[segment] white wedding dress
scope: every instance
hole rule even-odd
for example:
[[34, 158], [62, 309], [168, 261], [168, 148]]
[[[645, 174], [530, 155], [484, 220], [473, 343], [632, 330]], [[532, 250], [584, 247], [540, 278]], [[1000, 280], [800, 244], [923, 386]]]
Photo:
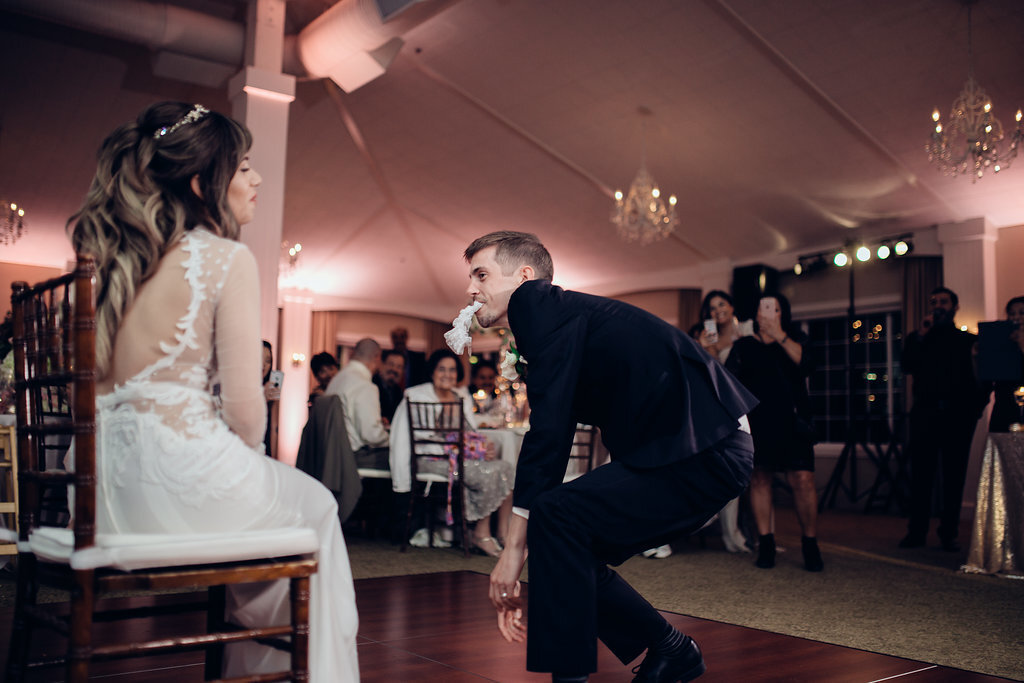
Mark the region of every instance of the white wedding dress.
[[[314, 529], [320, 538], [319, 569], [311, 580], [310, 679], [318, 683], [359, 680], [355, 640], [358, 622], [348, 556], [332, 494], [312, 477], [261, 454], [267, 412], [261, 382], [262, 349], [259, 334], [258, 281], [255, 260], [244, 246], [196, 228], [165, 254], [153, 276], [142, 285], [116, 336], [110, 373], [99, 385], [97, 402], [99, 426], [97, 524], [100, 533], [159, 533], [226, 532], [300, 526]], [[289, 623], [288, 582], [279, 581], [233, 588], [228, 595], [229, 618], [241, 624]], [[287, 668], [287, 654], [252, 642], [226, 648], [225, 676]]]

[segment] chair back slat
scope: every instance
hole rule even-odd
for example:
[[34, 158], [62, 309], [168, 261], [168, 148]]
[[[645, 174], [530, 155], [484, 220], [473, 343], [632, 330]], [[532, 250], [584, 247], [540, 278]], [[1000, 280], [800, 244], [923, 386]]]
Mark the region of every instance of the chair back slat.
[[566, 477], [575, 477], [589, 472], [593, 469], [596, 444], [597, 438], [596, 434], [597, 430], [593, 425], [577, 424], [567, 467]]
[[71, 515], [74, 520], [76, 549], [93, 545], [95, 530], [95, 313], [93, 287], [96, 269], [91, 259], [80, 258], [76, 271], [31, 287], [22, 281], [12, 284], [12, 301], [19, 472], [19, 536], [25, 541], [33, 529], [41, 525], [64, 526], [71, 511], [67, 510], [66, 487], [69, 478], [53, 471], [63, 469], [62, 455], [73, 440], [75, 447], [75, 509]]
[[[454, 487], [452, 493], [453, 508], [458, 512], [462, 534], [464, 553], [468, 554], [468, 533], [465, 512], [465, 490], [462, 484], [464, 480], [465, 426], [464, 406], [461, 401], [447, 402], [423, 402], [407, 401], [411, 447], [410, 468], [413, 483], [417, 480], [417, 458], [423, 456], [437, 458], [453, 452], [451, 478]], [[407, 524], [412, 511], [411, 500]]]

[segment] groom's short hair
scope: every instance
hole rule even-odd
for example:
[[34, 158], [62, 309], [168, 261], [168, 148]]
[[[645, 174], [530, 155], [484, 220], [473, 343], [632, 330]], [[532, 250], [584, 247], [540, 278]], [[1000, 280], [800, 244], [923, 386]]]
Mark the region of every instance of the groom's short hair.
[[499, 231], [490, 233], [475, 240], [467, 247], [464, 256], [468, 263], [477, 253], [492, 246], [496, 246], [495, 259], [506, 275], [521, 265], [528, 265], [533, 268], [538, 279], [549, 280], [553, 279], [553, 264], [550, 254], [535, 234], [511, 231]]

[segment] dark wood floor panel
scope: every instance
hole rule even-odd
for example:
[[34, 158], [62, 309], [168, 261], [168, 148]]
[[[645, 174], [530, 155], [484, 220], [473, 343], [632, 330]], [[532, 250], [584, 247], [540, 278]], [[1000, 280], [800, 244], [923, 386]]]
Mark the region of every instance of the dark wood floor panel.
[[[486, 597], [488, 577], [470, 571], [359, 580], [355, 586], [360, 619], [358, 647], [362, 680], [368, 683], [416, 682], [471, 683], [491, 681], [532, 683], [550, 680], [549, 676], [525, 672], [525, 645], [505, 643], [497, 631], [495, 613]], [[666, 618], [679, 629], [693, 636], [702, 647], [708, 668], [700, 683], [763, 683], [783, 681], [790, 683], [868, 683], [885, 680], [894, 683], [996, 683], [1004, 679], [929, 665], [919, 662], [666, 612]], [[115, 683], [189, 683], [202, 680], [201, 652], [100, 663], [95, 667], [95, 677]], [[630, 666], [622, 665], [603, 645], [599, 645], [599, 672], [591, 677], [592, 683], [613, 683], [631, 680]], [[131, 627], [161, 634], [192, 626], [199, 617], [191, 616], [159, 624], [145, 623]], [[12, 609], [0, 609], [0, 651], [6, 651]], [[62, 680], [60, 670], [33, 673], [32, 683]], [[45, 650], [61, 646], [55, 638], [37, 639], [32, 650]], [[157, 601], [182, 600], [188, 596], [161, 596]], [[99, 641], [112, 634], [100, 633]]]

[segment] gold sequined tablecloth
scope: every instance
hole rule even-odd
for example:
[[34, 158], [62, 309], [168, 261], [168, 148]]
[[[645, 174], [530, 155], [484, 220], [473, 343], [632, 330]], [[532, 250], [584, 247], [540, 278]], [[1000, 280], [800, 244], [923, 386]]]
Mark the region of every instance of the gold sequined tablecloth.
[[977, 494], [976, 511], [967, 563], [961, 567], [964, 572], [993, 574], [1016, 578], [1024, 578], [1024, 471], [1024, 433], [999, 433], [988, 435]]

